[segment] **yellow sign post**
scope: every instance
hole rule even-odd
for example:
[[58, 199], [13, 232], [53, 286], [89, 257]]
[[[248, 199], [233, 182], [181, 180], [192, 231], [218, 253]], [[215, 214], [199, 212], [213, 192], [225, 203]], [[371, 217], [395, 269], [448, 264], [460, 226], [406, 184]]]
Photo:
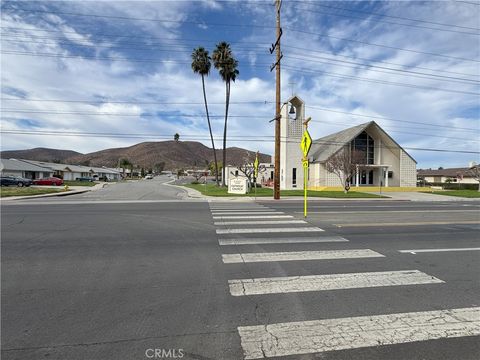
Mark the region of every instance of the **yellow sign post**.
[[311, 119], [311, 116], [302, 124], [305, 126], [305, 130], [302, 136], [300, 146], [303, 154], [303, 158], [302, 162], [304, 171], [304, 217], [307, 218], [307, 198], [308, 176], [309, 162], [307, 157], [312, 143], [312, 139], [308, 131], [308, 123]]
[[259, 165], [259, 158], [258, 160], [259, 151], [257, 151], [256, 154], [255, 160], [253, 166], [254, 164], [254, 182], [255, 194], [255, 198], [256, 200], [257, 192], [256, 193], [257, 184], [258, 171]]

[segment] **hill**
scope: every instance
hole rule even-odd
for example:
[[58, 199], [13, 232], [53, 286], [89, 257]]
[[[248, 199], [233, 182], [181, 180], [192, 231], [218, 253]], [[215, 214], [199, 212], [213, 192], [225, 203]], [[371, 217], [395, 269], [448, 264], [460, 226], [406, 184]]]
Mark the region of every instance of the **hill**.
[[0, 152], [0, 158], [9, 159], [13, 158], [16, 159], [25, 159], [38, 161], [53, 162], [63, 162], [67, 159], [72, 157], [84, 155], [81, 153], [69, 150], [54, 149], [46, 148], [34, 148], [32, 149], [20, 150], [4, 151]]
[[[64, 162], [74, 164], [88, 164], [91, 166], [100, 166], [115, 167], [118, 165], [119, 159], [126, 158], [136, 166], [146, 168], [153, 168], [156, 164], [165, 163], [165, 169], [170, 170], [181, 168], [205, 168], [207, 164], [213, 161], [213, 152], [210, 148], [198, 142], [190, 141], [165, 141], [161, 142], [146, 142], [123, 148], [117, 148], [107, 149], [87, 154], [79, 154], [66, 158]], [[227, 148], [227, 160], [230, 165], [239, 165], [244, 163], [247, 156], [251, 162], [255, 156], [255, 152], [240, 148], [235, 147]], [[271, 158], [270, 155], [260, 153], [259, 158], [260, 162], [270, 162]], [[221, 150], [217, 150], [217, 160], [221, 162]]]

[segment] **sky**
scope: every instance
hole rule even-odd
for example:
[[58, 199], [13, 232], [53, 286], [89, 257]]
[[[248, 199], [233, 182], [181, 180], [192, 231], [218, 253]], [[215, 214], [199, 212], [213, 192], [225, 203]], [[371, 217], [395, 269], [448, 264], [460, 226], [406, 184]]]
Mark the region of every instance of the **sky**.
[[[115, 147], [126, 147], [140, 142], [172, 140], [176, 132], [182, 140], [199, 141], [210, 147], [210, 141], [203, 100], [201, 77], [190, 70], [192, 49], [202, 46], [212, 53], [217, 43], [224, 41], [229, 43], [239, 64], [239, 75], [231, 87], [231, 102], [228, 121], [228, 145], [274, 154], [275, 72], [269, 71], [276, 58], [268, 50], [275, 41], [275, 7], [273, 1], [175, 1], [1, 1], [1, 151], [42, 147], [73, 150], [84, 153]], [[292, 1], [284, 0], [281, 9], [282, 34], [281, 87], [282, 103], [295, 94], [305, 101], [306, 115], [313, 117], [308, 130], [314, 139], [369, 121], [375, 121], [418, 162], [417, 168], [464, 167], [471, 161], [480, 162], [480, 1]], [[205, 81], [216, 147], [221, 148], [225, 106], [225, 85], [214, 66]]]

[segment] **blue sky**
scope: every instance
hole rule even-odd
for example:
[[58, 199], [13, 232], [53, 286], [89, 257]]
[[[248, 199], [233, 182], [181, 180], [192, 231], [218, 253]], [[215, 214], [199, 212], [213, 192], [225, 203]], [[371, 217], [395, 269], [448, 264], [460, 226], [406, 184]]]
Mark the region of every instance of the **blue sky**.
[[[275, 40], [275, 9], [272, 1], [209, 1], [46, 1], [2, 1], [2, 38], [2, 150], [44, 147], [70, 149], [85, 153], [111, 147], [122, 147], [145, 141], [171, 140], [178, 131], [181, 140], [197, 140], [209, 145], [200, 78], [191, 72], [190, 55], [194, 47], [203, 46], [211, 52], [219, 41], [229, 42], [239, 62], [240, 75], [232, 86], [228, 144], [273, 154], [273, 124], [268, 121], [274, 117], [275, 77], [269, 66], [275, 61], [268, 49]], [[412, 2], [283, 1], [282, 10], [282, 67], [282, 99], [286, 100], [293, 92], [306, 101], [306, 116], [312, 116], [310, 131], [314, 139], [373, 119], [381, 126], [418, 161], [418, 167], [448, 167], [465, 166], [472, 160], [479, 162], [479, 154], [420, 151], [415, 149], [441, 149], [479, 152], [480, 122], [480, 3], [448, 1]], [[217, 148], [221, 145], [225, 90], [217, 71], [213, 69], [207, 80], [207, 94], [210, 105]]]

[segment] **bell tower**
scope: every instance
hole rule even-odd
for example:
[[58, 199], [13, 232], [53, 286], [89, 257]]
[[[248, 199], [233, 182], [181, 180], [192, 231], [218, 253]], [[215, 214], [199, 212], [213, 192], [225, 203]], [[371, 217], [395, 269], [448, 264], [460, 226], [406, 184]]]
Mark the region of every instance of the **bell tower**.
[[292, 96], [282, 105], [280, 123], [281, 127], [280, 150], [281, 157], [280, 162], [280, 186], [281, 190], [299, 189], [303, 189], [303, 180], [302, 153], [300, 147], [300, 143], [303, 132], [303, 124], [305, 117], [305, 112], [304, 101], [297, 96]]

